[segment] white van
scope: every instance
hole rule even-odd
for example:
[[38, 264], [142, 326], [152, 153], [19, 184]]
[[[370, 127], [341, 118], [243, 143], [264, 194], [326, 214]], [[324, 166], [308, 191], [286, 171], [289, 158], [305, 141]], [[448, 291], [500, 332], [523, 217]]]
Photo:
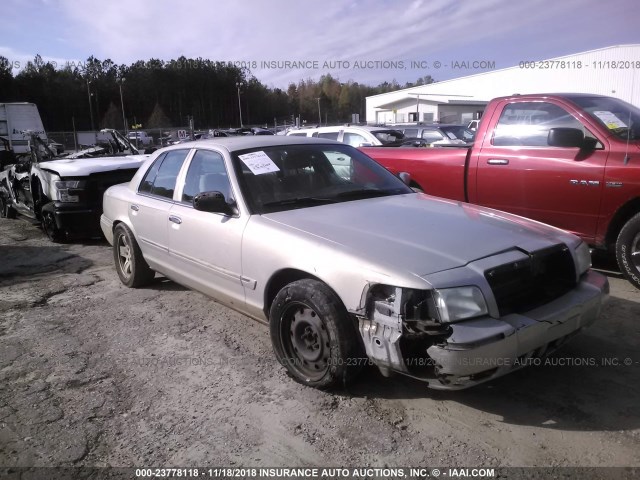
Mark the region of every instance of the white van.
[[383, 127], [359, 126], [328, 126], [326, 127], [308, 128], [296, 130], [291, 130], [286, 134], [289, 136], [302, 136], [322, 138], [336, 140], [356, 147], [365, 146], [377, 146], [386, 145], [397, 142], [403, 139], [404, 135], [399, 130]]
[[34, 103], [20, 102], [14, 103], [0, 103], [0, 137], [8, 141], [8, 145], [17, 155], [29, 153], [28, 140], [28, 135], [23, 135], [27, 130], [32, 132], [42, 139], [45, 144], [47, 143], [47, 136], [37, 107]]

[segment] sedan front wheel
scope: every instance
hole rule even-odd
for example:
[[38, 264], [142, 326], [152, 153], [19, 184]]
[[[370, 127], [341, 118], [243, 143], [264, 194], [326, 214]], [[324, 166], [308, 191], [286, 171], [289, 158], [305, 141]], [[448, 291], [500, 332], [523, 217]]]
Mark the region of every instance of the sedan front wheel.
[[328, 286], [316, 280], [306, 279], [290, 283], [276, 295], [270, 310], [270, 330], [273, 347], [278, 360], [295, 380], [303, 384], [322, 389], [326, 389], [348, 383], [366, 362], [358, 333], [348, 313], [340, 300]]

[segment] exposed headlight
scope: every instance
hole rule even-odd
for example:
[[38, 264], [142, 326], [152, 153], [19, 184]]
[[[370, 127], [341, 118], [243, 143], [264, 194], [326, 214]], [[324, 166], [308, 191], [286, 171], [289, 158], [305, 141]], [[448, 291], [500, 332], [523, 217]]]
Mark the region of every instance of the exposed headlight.
[[488, 309], [485, 299], [480, 289], [475, 286], [468, 286], [435, 290], [421, 290], [402, 288], [388, 285], [378, 284], [366, 291], [366, 313], [371, 318], [381, 315], [390, 319], [404, 320], [405, 324], [413, 331], [433, 331], [441, 328], [443, 324], [488, 314]]
[[474, 286], [460, 287], [434, 290], [434, 296], [441, 323], [446, 323], [475, 317], [487, 314], [488, 310], [485, 299], [480, 289]]
[[63, 180], [61, 181], [55, 181], [54, 185], [56, 192], [56, 199], [61, 202], [68, 203], [78, 203], [80, 200], [79, 195], [73, 191], [84, 188], [84, 181], [78, 180]]
[[587, 271], [592, 266], [591, 259], [591, 255], [589, 247], [586, 243], [582, 242], [575, 250], [576, 258], [576, 267], [580, 276]]

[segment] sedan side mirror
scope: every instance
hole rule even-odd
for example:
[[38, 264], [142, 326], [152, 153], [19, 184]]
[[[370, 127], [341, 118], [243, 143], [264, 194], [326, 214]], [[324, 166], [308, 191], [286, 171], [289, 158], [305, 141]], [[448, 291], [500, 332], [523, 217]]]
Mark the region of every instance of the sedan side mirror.
[[550, 128], [548, 135], [548, 145], [553, 147], [576, 148], [585, 148], [585, 137], [582, 130], [575, 128], [563, 128]]
[[209, 192], [202, 192], [197, 194], [193, 199], [193, 206], [196, 210], [213, 213], [221, 213], [225, 215], [234, 215], [236, 212], [233, 206], [228, 204], [223, 194], [218, 191], [211, 191]]

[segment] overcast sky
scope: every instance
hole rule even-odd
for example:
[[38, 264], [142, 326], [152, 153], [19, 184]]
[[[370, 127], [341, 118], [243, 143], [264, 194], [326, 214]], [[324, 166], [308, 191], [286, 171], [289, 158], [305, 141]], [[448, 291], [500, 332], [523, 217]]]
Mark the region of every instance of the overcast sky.
[[[62, 66], [67, 61], [81, 61], [92, 55], [101, 60], [109, 59], [121, 65], [152, 58], [167, 60], [181, 56], [233, 62], [249, 62], [253, 75], [269, 86], [286, 87], [288, 83], [329, 73], [343, 81], [352, 80], [373, 85], [394, 79], [401, 83], [426, 75], [442, 80], [518, 65], [520, 61], [545, 59], [619, 44], [640, 43], [640, 0], [616, 0], [337, 0], [239, 0], [233, 1], [179, 0], [2, 0], [0, 55], [7, 57], [17, 70], [37, 54]], [[285, 65], [286, 61], [304, 64]]]

